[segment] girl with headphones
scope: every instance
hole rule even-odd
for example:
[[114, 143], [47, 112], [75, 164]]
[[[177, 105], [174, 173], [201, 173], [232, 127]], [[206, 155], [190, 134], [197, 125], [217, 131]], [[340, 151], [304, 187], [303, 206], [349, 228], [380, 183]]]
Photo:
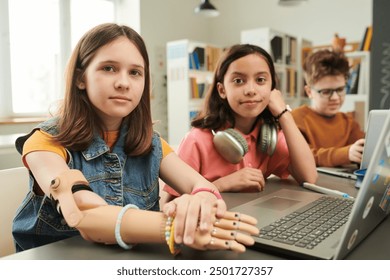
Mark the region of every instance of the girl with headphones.
[[[284, 179], [291, 175], [300, 184], [304, 182], [314, 183], [318, 177], [313, 156], [308, 145], [297, 127], [280, 91], [275, 89], [276, 83], [275, 70], [271, 56], [262, 47], [246, 44], [239, 44], [227, 49], [219, 60], [212, 83], [206, 96], [203, 109], [191, 123], [192, 128], [182, 141], [178, 149], [178, 155], [186, 162], [207, 179], [215, 184], [220, 191], [262, 191], [265, 185], [265, 179], [272, 174]], [[165, 186], [164, 190], [173, 195], [177, 195], [169, 186]]]

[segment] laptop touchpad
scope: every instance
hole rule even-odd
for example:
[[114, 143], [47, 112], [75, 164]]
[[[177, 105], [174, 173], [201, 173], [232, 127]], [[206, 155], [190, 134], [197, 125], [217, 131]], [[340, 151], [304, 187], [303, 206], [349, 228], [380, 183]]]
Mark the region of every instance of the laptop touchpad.
[[301, 201], [289, 199], [288, 198], [278, 197], [277, 196], [261, 202], [257, 204], [254, 205], [258, 207], [266, 208], [274, 210], [281, 211], [285, 210], [301, 202]]

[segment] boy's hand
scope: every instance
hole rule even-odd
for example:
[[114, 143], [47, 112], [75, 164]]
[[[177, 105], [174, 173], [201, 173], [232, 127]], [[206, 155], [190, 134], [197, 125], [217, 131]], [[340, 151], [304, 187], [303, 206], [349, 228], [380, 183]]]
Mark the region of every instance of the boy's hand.
[[362, 159], [362, 155], [365, 141], [365, 139], [360, 139], [350, 146], [348, 157], [349, 155], [349, 159], [351, 162], [360, 163], [361, 163]]

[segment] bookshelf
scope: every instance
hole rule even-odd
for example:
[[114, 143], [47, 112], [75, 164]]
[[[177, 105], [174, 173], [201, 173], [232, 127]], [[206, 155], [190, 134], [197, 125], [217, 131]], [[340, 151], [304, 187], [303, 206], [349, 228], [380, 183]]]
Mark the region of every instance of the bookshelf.
[[279, 81], [277, 87], [282, 92], [287, 103], [293, 108], [295, 108], [308, 101], [304, 92], [303, 87], [304, 84], [302, 72], [302, 66], [301, 62], [305, 53], [301, 51], [304, 48], [308, 48], [312, 45], [310, 41], [302, 38], [267, 27], [263, 27], [241, 31], [241, 43], [248, 43], [260, 46], [270, 53], [273, 58], [276, 72]]
[[[353, 51], [351, 52], [346, 52], [345, 54], [350, 61], [351, 67], [351, 77], [349, 83], [352, 83], [351, 87], [356, 88], [346, 95], [346, 98], [342, 107], [340, 111], [347, 112], [355, 112], [355, 118], [359, 123], [362, 129], [365, 129], [366, 120], [368, 116], [369, 110], [370, 76], [370, 51]], [[355, 69], [359, 69], [357, 74]], [[356, 86], [352, 85], [356, 82]], [[358, 75], [357, 79], [355, 75]]]
[[204, 97], [213, 78], [213, 71], [215, 67], [222, 50], [221, 48], [202, 42], [198, 42], [186, 39], [167, 42], [167, 96], [168, 118], [168, 141], [173, 147], [178, 146], [183, 138], [190, 128], [190, 122], [200, 109], [203, 103]]

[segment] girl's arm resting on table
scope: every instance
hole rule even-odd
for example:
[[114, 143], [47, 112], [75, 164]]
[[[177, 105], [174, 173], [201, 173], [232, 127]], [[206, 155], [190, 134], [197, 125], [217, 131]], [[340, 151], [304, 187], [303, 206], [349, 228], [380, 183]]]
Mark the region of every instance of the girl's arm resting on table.
[[265, 180], [262, 171], [258, 169], [250, 167], [245, 167], [243, 168], [223, 177], [218, 179], [213, 182], [218, 188], [222, 192], [231, 192], [252, 191], [263, 191], [265, 184]]
[[[208, 181], [174, 153], [171, 153], [162, 159], [160, 170], [160, 178], [166, 183], [180, 193], [187, 193], [164, 205], [163, 212], [168, 216], [175, 213], [176, 217], [175, 236], [175, 240], [179, 243], [183, 242], [188, 245], [194, 241], [194, 235], [199, 221], [200, 231], [206, 230], [211, 224], [211, 212], [214, 206], [216, 207], [216, 217], [222, 217], [226, 210], [226, 205], [223, 200], [219, 199], [212, 191], [218, 192], [218, 188]], [[210, 190], [211, 191], [200, 191], [193, 195], [187, 195], [199, 188]]]

